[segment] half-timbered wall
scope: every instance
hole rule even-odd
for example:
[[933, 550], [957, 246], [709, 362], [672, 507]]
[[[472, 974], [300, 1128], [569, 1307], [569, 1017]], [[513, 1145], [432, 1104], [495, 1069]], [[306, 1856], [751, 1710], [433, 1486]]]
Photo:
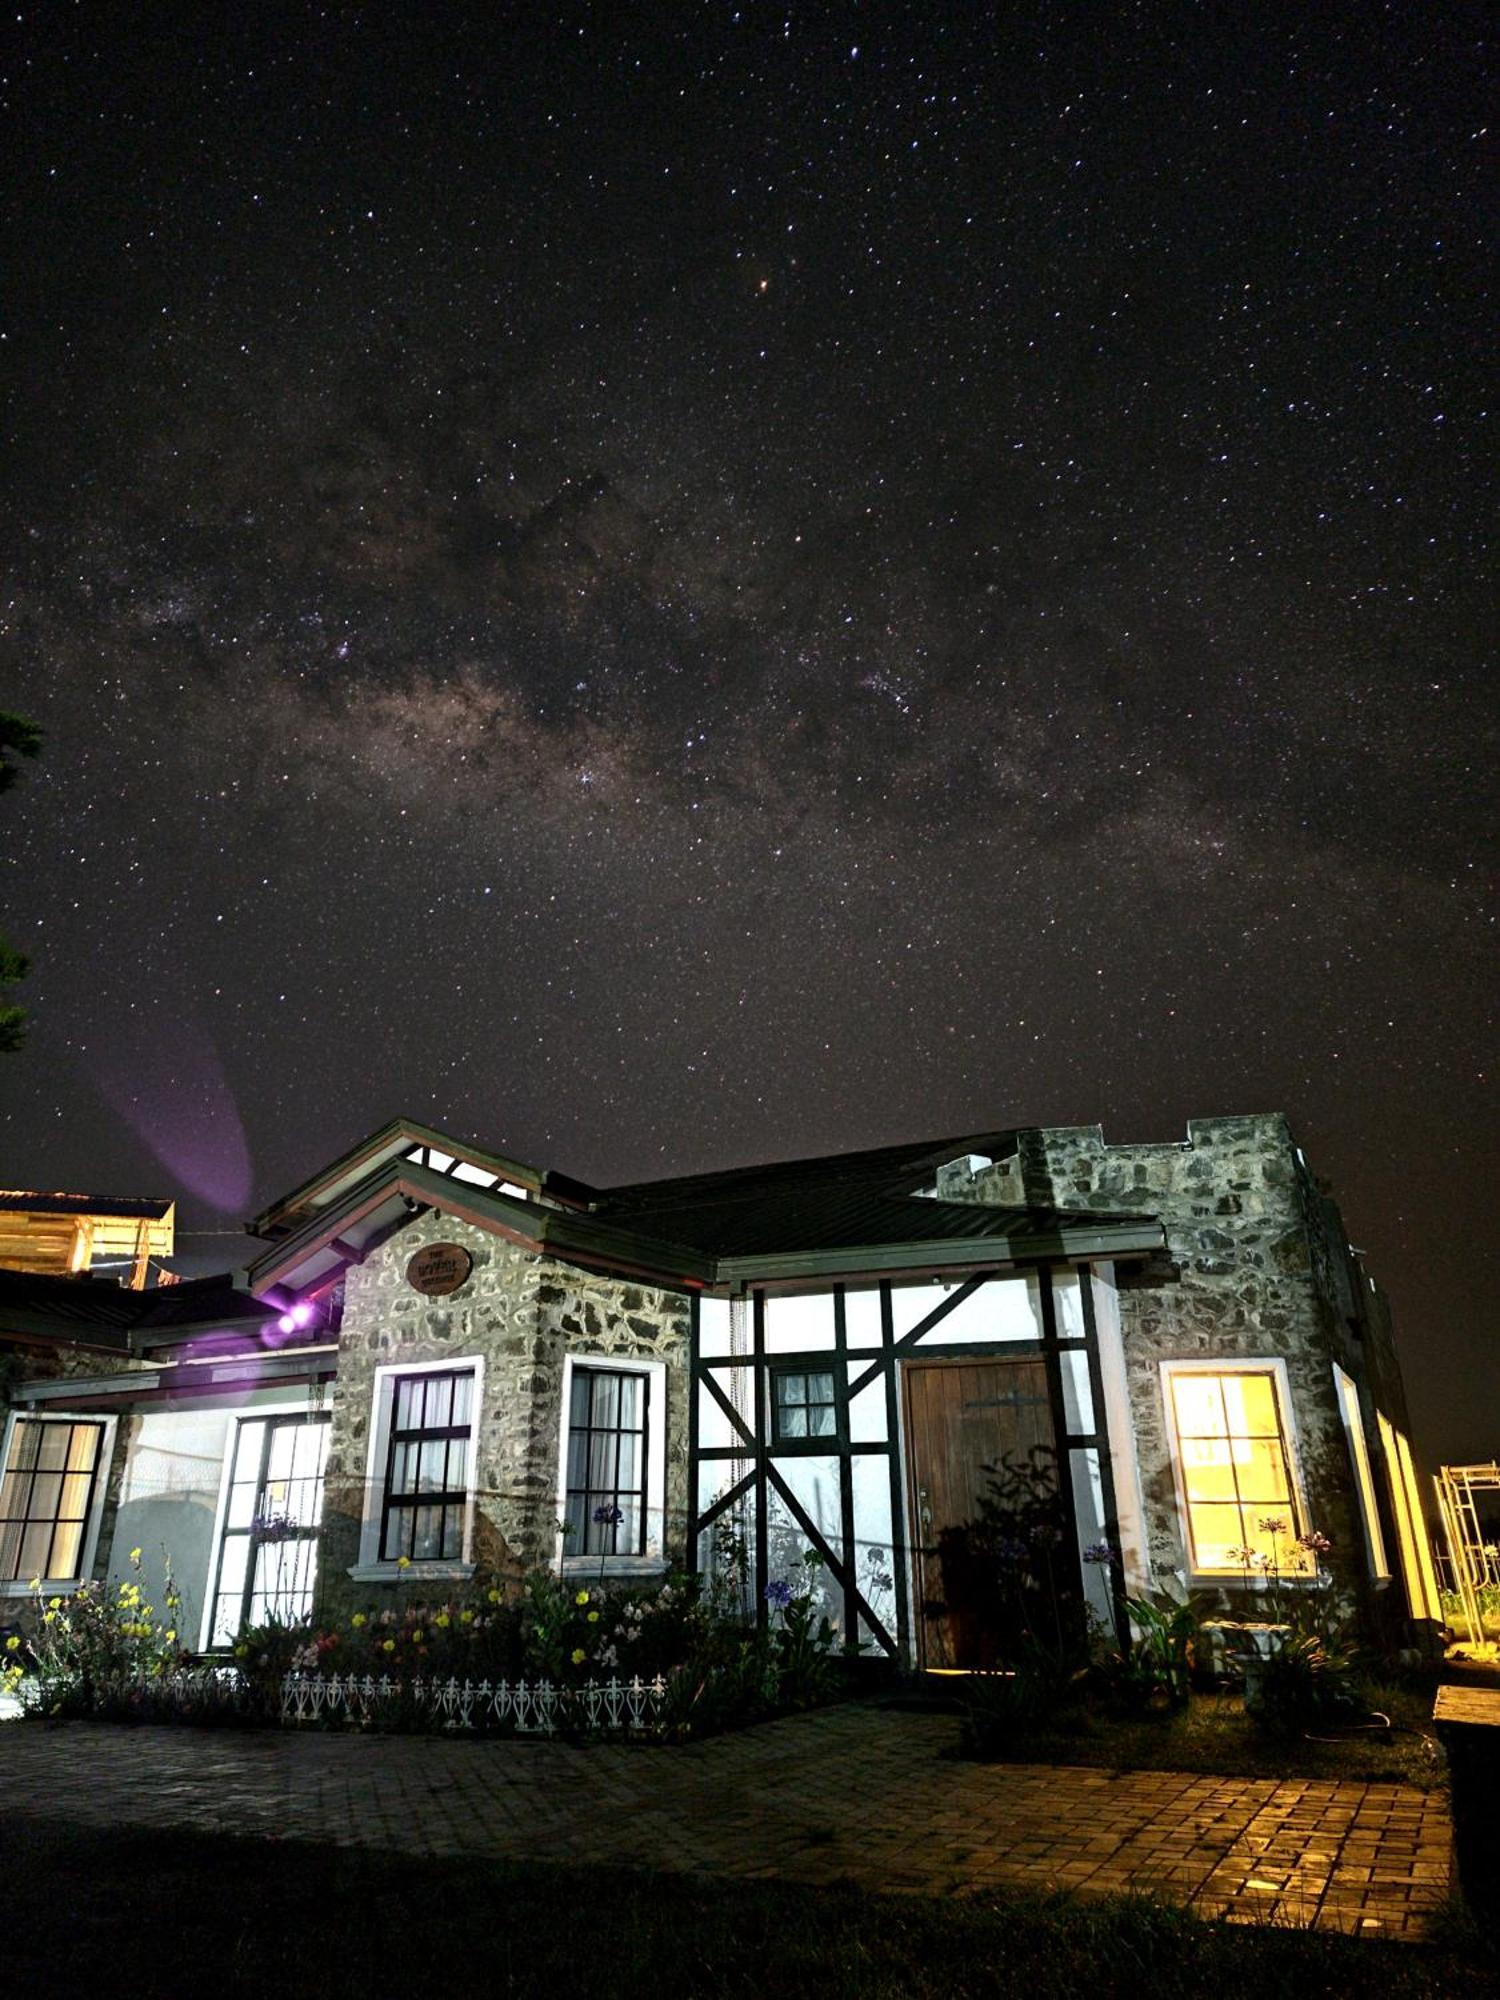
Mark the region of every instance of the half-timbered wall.
[[[783, 1579], [801, 1589], [808, 1550], [822, 1558], [815, 1587], [847, 1650], [914, 1658], [911, 1502], [902, 1411], [902, 1363], [995, 1355], [1038, 1356], [1043, 1360], [1060, 1465], [1062, 1502], [1079, 1549], [1118, 1533], [1100, 1361], [1095, 1283], [1087, 1269], [1040, 1267], [1011, 1273], [847, 1286], [786, 1295], [755, 1289], [735, 1299], [704, 1297], [694, 1302], [694, 1453], [696, 1486], [692, 1544], [704, 1572], [722, 1568], [727, 1546], [743, 1551], [746, 1595], [760, 1620], [767, 1618], [766, 1588]], [[777, 1422], [779, 1381], [791, 1375], [800, 1394], [808, 1379], [832, 1381], [832, 1429], [789, 1436]], [[1118, 1624], [1109, 1566], [1081, 1566], [1086, 1597], [1103, 1622]]]

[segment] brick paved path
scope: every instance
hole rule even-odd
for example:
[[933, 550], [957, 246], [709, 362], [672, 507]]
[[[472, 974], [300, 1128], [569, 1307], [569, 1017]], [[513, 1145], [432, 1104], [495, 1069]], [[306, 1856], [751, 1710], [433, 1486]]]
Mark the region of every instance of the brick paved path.
[[835, 1880], [936, 1895], [1006, 1886], [1151, 1890], [1211, 1913], [1395, 1936], [1413, 1936], [1450, 1889], [1451, 1831], [1443, 1798], [1388, 1784], [1227, 1779], [1195, 1775], [956, 1762], [941, 1756], [957, 1737], [951, 1717], [848, 1705], [683, 1748], [67, 1725], [0, 1727], [0, 1794], [5, 1811], [96, 1826], [185, 1827], [419, 1852], [634, 1866], [823, 1883]]

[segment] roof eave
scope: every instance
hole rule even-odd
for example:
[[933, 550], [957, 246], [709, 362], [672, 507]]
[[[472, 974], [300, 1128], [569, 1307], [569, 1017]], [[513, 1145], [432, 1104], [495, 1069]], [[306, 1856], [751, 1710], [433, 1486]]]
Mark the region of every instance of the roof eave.
[[852, 1274], [878, 1278], [900, 1271], [920, 1271], [957, 1267], [1015, 1266], [1053, 1261], [1086, 1261], [1143, 1256], [1164, 1248], [1165, 1238], [1159, 1223], [1060, 1230], [1017, 1237], [954, 1238], [722, 1258], [716, 1264], [716, 1281], [721, 1284], [842, 1276]]

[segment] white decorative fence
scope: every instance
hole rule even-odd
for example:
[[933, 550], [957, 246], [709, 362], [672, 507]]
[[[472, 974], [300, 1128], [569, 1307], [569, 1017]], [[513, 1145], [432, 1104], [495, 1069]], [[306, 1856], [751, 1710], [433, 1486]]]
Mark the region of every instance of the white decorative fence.
[[383, 1723], [398, 1719], [455, 1731], [505, 1728], [520, 1734], [550, 1736], [564, 1730], [629, 1734], [650, 1732], [658, 1723], [667, 1692], [665, 1679], [594, 1682], [570, 1689], [548, 1682], [465, 1681], [415, 1678], [405, 1681], [367, 1675], [319, 1676], [292, 1671], [282, 1681], [281, 1721], [290, 1725], [345, 1720], [356, 1723]]

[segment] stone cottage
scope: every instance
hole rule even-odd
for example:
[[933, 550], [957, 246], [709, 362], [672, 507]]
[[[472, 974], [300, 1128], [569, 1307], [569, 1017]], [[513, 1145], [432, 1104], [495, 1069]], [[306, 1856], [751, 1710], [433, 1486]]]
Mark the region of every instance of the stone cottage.
[[1434, 1631], [1441, 1611], [1386, 1305], [1280, 1115], [1195, 1120], [1184, 1143], [1107, 1145], [1099, 1128], [1018, 1128], [604, 1190], [497, 1155], [402, 1119], [382, 1129], [251, 1220], [256, 1256], [240, 1277], [128, 1293], [89, 1279], [0, 1273], [0, 1389], [9, 1404], [0, 1459], [0, 1611], [39, 1574], [50, 1592], [121, 1571], [129, 1548], [171, 1552], [193, 1638], [209, 1653], [267, 1614], [327, 1616], [546, 1566], [609, 1582], [730, 1564], [750, 1615], [811, 1550], [824, 1609], [850, 1650], [932, 1669], [984, 1666], [994, 1655], [996, 1533], [1008, 1522], [1045, 1520], [1068, 1585], [1102, 1627], [1120, 1629], [1127, 1594], [1190, 1587], [1218, 1592], [1226, 1617], [1254, 1618], [1268, 1567], [1291, 1589], [1328, 1590], [1369, 1639], [1395, 1649]]

